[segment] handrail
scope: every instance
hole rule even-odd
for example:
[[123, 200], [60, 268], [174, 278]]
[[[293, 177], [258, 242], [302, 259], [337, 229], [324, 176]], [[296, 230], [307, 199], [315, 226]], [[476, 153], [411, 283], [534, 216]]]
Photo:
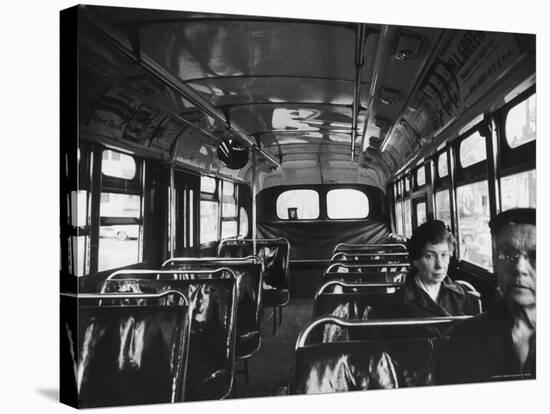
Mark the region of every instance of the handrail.
[[472, 284], [466, 281], [462, 280], [454, 280], [454, 282], [466, 288], [468, 294], [474, 296], [477, 300], [479, 310], [479, 314], [483, 312], [483, 308], [481, 299], [481, 295], [475, 288]]
[[[349, 257], [349, 256], [361, 258], [365, 257], [366, 258], [380, 256], [384, 257], [389, 256], [399, 256], [408, 257], [408, 252], [399, 252], [391, 253], [393, 252], [377, 253], [370, 253], [354, 252], [350, 252], [340, 251], [333, 254], [330, 260], [331, 263], [340, 256]], [[353, 259], [350, 261], [357, 260], [357, 259]]]
[[337, 253], [338, 249], [345, 248], [364, 250], [384, 248], [391, 247], [399, 247], [406, 251], [407, 251], [407, 247], [401, 243], [394, 243], [372, 244], [361, 244], [343, 243], [339, 243], [334, 247], [333, 253]]
[[228, 268], [220, 267], [220, 268], [209, 270], [180, 270], [174, 269], [170, 270], [160, 269], [125, 269], [116, 271], [110, 274], [105, 280], [114, 280], [117, 276], [124, 275], [157, 275], [157, 279], [155, 280], [160, 280], [158, 275], [163, 274], [169, 274], [171, 275], [183, 273], [202, 274], [208, 274], [220, 272], [224, 271], [229, 272], [236, 280], [236, 275], [234, 271]]
[[305, 346], [306, 339], [313, 329], [322, 324], [331, 323], [345, 327], [364, 327], [397, 326], [415, 326], [438, 325], [451, 323], [469, 319], [473, 317], [470, 315], [462, 315], [458, 316], [436, 317], [405, 319], [382, 319], [360, 320], [348, 320], [333, 316], [321, 316], [315, 319], [299, 333], [295, 347], [295, 351]]
[[168, 259], [162, 263], [161, 267], [164, 268], [171, 262], [187, 263], [188, 262], [200, 262], [222, 264], [222, 263], [249, 264], [261, 264], [263, 269], [263, 262], [258, 256], [254, 255], [250, 255], [244, 258], [228, 257], [176, 257]]
[[[363, 264], [365, 263], [341, 262], [335, 262], [337, 263], [332, 263], [326, 268], [325, 275], [331, 272], [338, 273], [332, 269], [340, 266], [351, 269], [356, 268], [401, 268], [405, 267], [407, 268], [411, 266], [410, 263], [384, 263], [386, 262], [380, 263], [369, 263]], [[403, 271], [394, 271], [386, 270], [385, 273], [390, 273], [401, 272]]]
[[378, 288], [382, 287], [385, 288], [400, 287], [404, 285], [404, 282], [383, 282], [369, 283], [367, 282], [351, 283], [338, 280], [330, 280], [332, 281], [325, 282], [317, 291], [314, 298], [314, 302], [321, 294], [323, 294], [325, 289], [333, 285], [337, 285], [348, 288]]

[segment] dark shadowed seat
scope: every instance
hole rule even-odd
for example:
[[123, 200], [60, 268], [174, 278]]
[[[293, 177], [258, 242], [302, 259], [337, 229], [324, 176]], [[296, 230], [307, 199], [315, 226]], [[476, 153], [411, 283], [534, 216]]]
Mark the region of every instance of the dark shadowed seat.
[[66, 337], [70, 343], [77, 389], [79, 407], [92, 407], [116, 405], [175, 402], [184, 400], [191, 317], [188, 298], [179, 291], [169, 290], [158, 294], [83, 294], [78, 296], [78, 327], [66, 325]]
[[274, 239], [256, 239], [255, 243], [252, 239], [226, 239], [221, 241], [218, 250], [219, 257], [245, 257], [251, 255], [256, 255], [262, 259], [264, 267], [262, 301], [264, 307], [272, 307], [274, 311], [273, 316], [273, 333], [276, 334], [277, 318], [277, 314], [276, 310], [279, 309], [279, 323], [282, 323], [282, 307], [286, 306], [290, 299], [289, 284], [290, 244], [286, 238], [278, 238]]
[[231, 268], [235, 273], [237, 278], [238, 292], [236, 354], [236, 359], [243, 359], [250, 358], [260, 347], [261, 342], [260, 333], [260, 314], [262, 299], [263, 264], [260, 258], [256, 256], [250, 256], [246, 258], [221, 258], [217, 257], [205, 258], [173, 258], [168, 260], [163, 264], [162, 268], [185, 270], [193, 269], [202, 270], [212, 270], [221, 267]]
[[128, 270], [116, 272], [106, 280], [103, 289], [107, 291], [114, 291], [130, 289], [148, 292], [157, 292], [169, 289], [176, 289], [190, 296], [193, 309], [189, 345], [189, 360], [187, 373], [186, 396], [187, 401], [222, 399], [230, 395], [233, 385], [235, 366], [235, 350], [237, 310], [237, 286], [235, 272], [226, 267], [214, 270]]
[[303, 329], [298, 338], [295, 350], [295, 363], [289, 389], [291, 394], [308, 394], [359, 390], [397, 388], [415, 386], [432, 385], [437, 371], [436, 364], [439, 359], [435, 354], [436, 344], [439, 338], [392, 338], [380, 337], [376, 339], [322, 343], [313, 342], [312, 332], [318, 327], [327, 324], [334, 324], [344, 327], [368, 330], [391, 324], [395, 327], [416, 325], [451, 324], [464, 319], [464, 317], [436, 318], [426, 318], [414, 320], [403, 319], [388, 321], [381, 320], [363, 321], [349, 321], [333, 317], [319, 317]]

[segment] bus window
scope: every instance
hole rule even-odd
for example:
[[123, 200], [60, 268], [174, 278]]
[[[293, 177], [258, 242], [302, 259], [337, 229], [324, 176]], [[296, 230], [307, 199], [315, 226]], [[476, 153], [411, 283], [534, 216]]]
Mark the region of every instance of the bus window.
[[122, 153], [110, 150], [103, 150], [102, 155], [102, 163], [101, 170], [103, 174], [111, 177], [120, 178], [126, 180], [133, 180], [136, 174], [136, 164], [133, 157]]
[[222, 181], [222, 212], [221, 235], [222, 239], [237, 236], [238, 230], [237, 203], [235, 192], [235, 186], [232, 182]]
[[411, 200], [409, 199], [404, 201], [403, 205], [404, 225], [404, 234], [407, 238], [412, 236], [412, 229], [411, 208]]
[[425, 173], [425, 169], [424, 166], [421, 166], [416, 172], [416, 183], [418, 187], [425, 185], [426, 181]]
[[202, 193], [206, 193], [213, 194], [216, 192], [216, 179], [211, 177], [205, 176], [201, 176], [200, 190]]
[[362, 219], [367, 217], [369, 212], [369, 202], [366, 194], [358, 190], [352, 189], [334, 189], [327, 192], [327, 215], [329, 219]]
[[415, 207], [416, 211], [416, 227], [417, 227], [426, 222], [427, 213], [426, 212], [426, 202], [423, 201], [421, 202], [416, 203]]
[[309, 189], [297, 189], [295, 190], [289, 190], [282, 193], [277, 197], [276, 205], [277, 217], [282, 220], [296, 219], [300, 220], [309, 219], [315, 219], [319, 218], [319, 195], [316, 191]]
[[488, 181], [486, 180], [462, 186], [457, 188], [457, 200], [459, 240], [460, 254], [461, 259], [465, 260], [490, 270], [492, 266], [492, 256], [490, 231], [488, 225], [490, 217], [489, 206]]
[[71, 191], [71, 216], [70, 220], [73, 227], [83, 227], [87, 226], [88, 220], [88, 192], [84, 190], [80, 190], [76, 191]]
[[460, 143], [460, 163], [463, 168], [479, 163], [487, 158], [486, 153], [486, 148], [485, 139], [480, 133], [476, 131], [471, 135]]
[[237, 236], [237, 221], [222, 221], [221, 230], [221, 238], [223, 239]]
[[69, 239], [69, 247], [68, 251], [69, 253], [69, 268], [72, 274], [78, 277], [86, 275], [89, 271], [90, 261], [90, 236], [78, 236], [71, 236]]
[[396, 223], [396, 232], [399, 236], [404, 234], [403, 227], [402, 205], [402, 204], [401, 200], [400, 202], [399, 200], [395, 205], [396, 219], [395, 217]]
[[448, 153], [444, 152], [439, 155], [437, 163], [438, 173], [439, 178], [447, 177], [448, 173], [447, 154]]
[[218, 240], [218, 202], [214, 200], [200, 200], [200, 243], [206, 243], [216, 241]]
[[450, 205], [449, 190], [445, 189], [435, 193], [435, 201], [436, 219], [443, 221], [446, 225], [451, 226], [451, 218]]
[[536, 208], [536, 170], [531, 170], [501, 178], [501, 206], [503, 211], [517, 207], [529, 207]]
[[239, 212], [239, 236], [243, 237], [247, 237], [248, 236], [249, 228], [249, 224], [248, 215], [245, 208], [244, 207], [240, 207]]
[[111, 193], [101, 192], [99, 242], [98, 265], [98, 271], [102, 271], [140, 262], [142, 255], [142, 247], [139, 242], [142, 229], [141, 223], [141, 198], [139, 195]]
[[536, 96], [535, 94], [520, 103], [509, 111], [506, 118], [505, 134], [507, 143], [511, 148], [515, 148], [527, 143], [536, 139]]

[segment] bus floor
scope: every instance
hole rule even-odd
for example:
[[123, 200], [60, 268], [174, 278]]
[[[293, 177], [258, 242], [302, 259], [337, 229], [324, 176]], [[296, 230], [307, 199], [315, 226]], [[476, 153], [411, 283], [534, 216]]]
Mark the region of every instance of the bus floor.
[[[245, 376], [242, 372], [235, 375], [234, 394], [232, 398], [239, 398], [269, 396], [286, 394], [291, 368], [294, 361], [294, 351], [297, 338], [300, 332], [312, 319], [313, 299], [296, 298], [291, 300], [287, 306], [283, 308], [283, 321], [277, 328], [275, 336], [272, 331], [273, 321], [273, 309], [265, 309], [262, 316], [261, 325], [262, 344], [260, 350], [248, 360], [248, 383], [245, 383]], [[235, 369], [240, 372], [244, 367], [244, 361], [238, 361]]]

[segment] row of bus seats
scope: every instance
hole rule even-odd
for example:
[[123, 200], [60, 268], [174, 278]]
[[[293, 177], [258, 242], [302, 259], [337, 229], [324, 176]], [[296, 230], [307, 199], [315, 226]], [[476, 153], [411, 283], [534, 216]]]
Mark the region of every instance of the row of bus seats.
[[[288, 390], [292, 394], [329, 392], [381, 388], [392, 388], [435, 384], [437, 380], [438, 363], [448, 339], [433, 332], [449, 332], [454, 324], [472, 316], [457, 316], [426, 318], [404, 318], [400, 312], [401, 296], [409, 268], [406, 246], [400, 244], [370, 245], [351, 245], [341, 244], [336, 247], [322, 284], [315, 296], [313, 311], [314, 320], [303, 329], [296, 343], [295, 360]], [[480, 296], [471, 285], [464, 283], [473, 295]]]
[[287, 238], [281, 237], [273, 239], [225, 239], [221, 241], [218, 250], [218, 256], [223, 257], [243, 257], [254, 254], [261, 258], [264, 265], [264, 274], [262, 290], [262, 294], [263, 308], [273, 308], [273, 334], [276, 335], [277, 325], [282, 323], [282, 310], [290, 301], [289, 281], [290, 263], [290, 244]]
[[[97, 294], [78, 294], [79, 307], [78, 321], [71, 326], [67, 326], [65, 338], [72, 355], [77, 390], [82, 407], [147, 403], [222, 399], [236, 392], [234, 384], [237, 361], [244, 361], [245, 381], [248, 381], [248, 359], [258, 351], [261, 345], [260, 321], [262, 306], [281, 307], [288, 303], [288, 264], [289, 246], [286, 240], [260, 240], [256, 246], [259, 256], [249, 255], [248, 240], [222, 242], [219, 251], [221, 257], [201, 258], [172, 258], [163, 263], [161, 269], [127, 269], [114, 272], [99, 286]], [[277, 293], [271, 303], [265, 299], [273, 289]]]

